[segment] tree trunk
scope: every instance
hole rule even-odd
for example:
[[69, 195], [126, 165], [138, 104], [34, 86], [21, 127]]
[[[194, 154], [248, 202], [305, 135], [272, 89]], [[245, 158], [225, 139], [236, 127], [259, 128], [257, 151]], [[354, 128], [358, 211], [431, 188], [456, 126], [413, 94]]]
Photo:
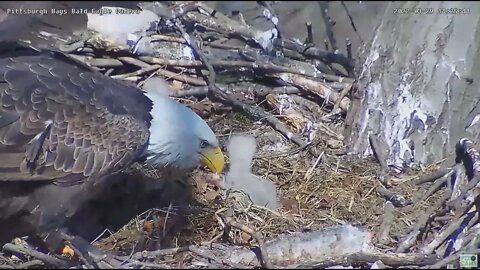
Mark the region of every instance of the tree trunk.
[[[350, 152], [363, 155], [373, 154], [372, 145], [378, 158], [386, 161], [386, 165], [399, 169], [416, 165], [427, 165], [445, 158], [450, 159], [456, 142], [464, 136], [478, 141], [480, 124], [466, 128], [474, 117], [480, 113], [480, 93], [478, 76], [480, 72], [480, 3], [472, 2], [390, 2], [378, 25], [372, 40], [364, 49], [362, 65], [359, 69], [359, 86], [347, 116], [345, 132], [346, 142]], [[410, 9], [408, 14], [398, 14], [406, 8]], [[456, 15], [439, 12], [448, 10]]]

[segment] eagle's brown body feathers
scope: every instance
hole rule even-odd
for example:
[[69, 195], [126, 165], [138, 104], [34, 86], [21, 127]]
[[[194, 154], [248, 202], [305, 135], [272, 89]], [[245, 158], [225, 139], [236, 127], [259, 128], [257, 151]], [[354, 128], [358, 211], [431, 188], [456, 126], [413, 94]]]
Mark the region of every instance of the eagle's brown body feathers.
[[149, 134], [151, 101], [139, 91], [114, 80], [108, 78], [73, 59], [58, 52], [42, 51], [27, 47], [17, 47], [14, 51], [6, 44], [0, 50], [0, 161], [0, 181], [25, 180], [54, 180], [60, 182], [78, 181], [90, 176], [99, 176], [118, 171], [132, 163], [140, 154], [148, 142]]

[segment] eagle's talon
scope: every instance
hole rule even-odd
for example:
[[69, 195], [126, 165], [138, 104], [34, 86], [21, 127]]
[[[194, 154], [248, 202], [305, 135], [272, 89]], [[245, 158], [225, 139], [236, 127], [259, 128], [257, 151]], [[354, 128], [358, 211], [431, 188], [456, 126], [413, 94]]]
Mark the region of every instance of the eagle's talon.
[[75, 252], [71, 247], [67, 245], [63, 245], [63, 247], [61, 249], [61, 254], [66, 256], [73, 257], [74, 257], [75, 253]]

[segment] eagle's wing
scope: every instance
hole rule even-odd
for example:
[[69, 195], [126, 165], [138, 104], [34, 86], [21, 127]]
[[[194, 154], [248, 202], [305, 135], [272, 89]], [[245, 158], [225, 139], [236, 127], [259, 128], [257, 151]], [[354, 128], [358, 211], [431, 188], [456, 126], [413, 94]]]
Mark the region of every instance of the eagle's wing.
[[148, 143], [152, 102], [139, 90], [98, 73], [82, 63], [59, 52], [47, 50], [39, 50], [16, 42], [12, 43], [0, 43], [0, 181], [31, 180], [53, 180], [71, 182], [120, 170], [132, 163], [144, 150]]

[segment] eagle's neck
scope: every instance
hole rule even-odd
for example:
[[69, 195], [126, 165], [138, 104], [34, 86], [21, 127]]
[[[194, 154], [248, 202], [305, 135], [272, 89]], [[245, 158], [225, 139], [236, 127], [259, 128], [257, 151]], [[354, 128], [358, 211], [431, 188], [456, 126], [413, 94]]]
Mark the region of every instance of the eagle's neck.
[[191, 112], [182, 104], [165, 96], [153, 93], [147, 93], [147, 96], [152, 100], [153, 104], [151, 112], [153, 118], [151, 122], [149, 144], [146, 150], [147, 156], [145, 162], [155, 167], [169, 167], [181, 169], [191, 169], [197, 166], [200, 158], [197, 152], [197, 140], [191, 130]]

